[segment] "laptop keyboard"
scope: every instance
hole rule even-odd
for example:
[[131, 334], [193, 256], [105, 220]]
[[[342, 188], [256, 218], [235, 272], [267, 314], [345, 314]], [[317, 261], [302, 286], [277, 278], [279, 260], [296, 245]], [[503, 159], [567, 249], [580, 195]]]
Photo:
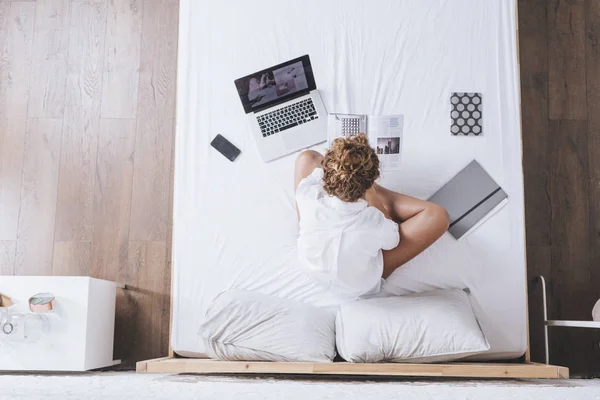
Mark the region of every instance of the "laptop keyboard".
[[271, 112], [261, 115], [257, 117], [263, 137], [267, 137], [318, 118], [318, 116], [313, 102], [311, 98], [309, 98]]

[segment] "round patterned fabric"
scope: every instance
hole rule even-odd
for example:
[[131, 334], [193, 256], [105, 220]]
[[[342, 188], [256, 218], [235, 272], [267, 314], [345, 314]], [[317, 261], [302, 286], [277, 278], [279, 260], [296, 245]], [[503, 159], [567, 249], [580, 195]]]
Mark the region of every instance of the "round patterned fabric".
[[483, 134], [482, 107], [482, 93], [467, 93], [457, 92], [451, 94], [450, 103], [451, 101], [451, 134], [455, 136], [462, 135], [466, 136], [471, 135], [479, 136]]

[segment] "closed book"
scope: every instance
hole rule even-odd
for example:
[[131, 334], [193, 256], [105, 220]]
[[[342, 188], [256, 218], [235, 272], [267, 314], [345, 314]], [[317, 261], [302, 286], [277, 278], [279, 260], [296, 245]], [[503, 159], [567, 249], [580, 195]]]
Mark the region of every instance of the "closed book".
[[481, 166], [478, 162], [474, 160], [458, 173], [428, 199], [428, 200], [445, 208], [449, 214], [450, 220], [449, 232], [458, 240], [470, 231], [479, 226], [482, 222], [506, 203], [508, 196], [500, 186]]

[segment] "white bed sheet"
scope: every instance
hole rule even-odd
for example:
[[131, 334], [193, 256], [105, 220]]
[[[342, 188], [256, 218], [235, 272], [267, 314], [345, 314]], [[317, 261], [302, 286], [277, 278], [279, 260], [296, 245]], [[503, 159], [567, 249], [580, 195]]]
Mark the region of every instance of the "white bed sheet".
[[[526, 295], [524, 241], [524, 219], [515, 5], [514, 0], [308, 0], [293, 2], [266, 0], [197, 1], [181, 0], [180, 17], [173, 249], [173, 319], [171, 345], [179, 355], [203, 357], [205, 351], [197, 332], [209, 304], [219, 292], [232, 288], [243, 288], [328, 306], [343, 301], [323, 292], [296, 268], [297, 223], [292, 183], [294, 154], [266, 164], [260, 160], [232, 80], [304, 54], [310, 55], [318, 88], [328, 111], [379, 114], [403, 114], [405, 118], [401, 171], [383, 172], [383, 186], [425, 199], [473, 159], [477, 159], [510, 195], [510, 202], [460, 243], [447, 233], [432, 247], [395, 273], [384, 289], [400, 293], [452, 287], [470, 287], [475, 310], [492, 349], [480, 358], [499, 359], [519, 357], [526, 349]], [[451, 137], [449, 95], [453, 92], [483, 92], [484, 133], [482, 137]], [[243, 151], [233, 164], [211, 148], [208, 143], [219, 132]], [[325, 144], [314, 147], [323, 151]]]

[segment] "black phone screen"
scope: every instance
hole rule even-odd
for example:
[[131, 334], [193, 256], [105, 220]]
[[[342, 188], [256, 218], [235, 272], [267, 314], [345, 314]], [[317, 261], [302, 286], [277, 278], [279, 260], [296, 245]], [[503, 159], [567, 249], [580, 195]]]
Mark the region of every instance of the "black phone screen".
[[240, 150], [225, 138], [222, 135], [218, 134], [211, 143], [211, 146], [222, 154], [231, 161], [234, 161], [238, 157], [241, 152]]

